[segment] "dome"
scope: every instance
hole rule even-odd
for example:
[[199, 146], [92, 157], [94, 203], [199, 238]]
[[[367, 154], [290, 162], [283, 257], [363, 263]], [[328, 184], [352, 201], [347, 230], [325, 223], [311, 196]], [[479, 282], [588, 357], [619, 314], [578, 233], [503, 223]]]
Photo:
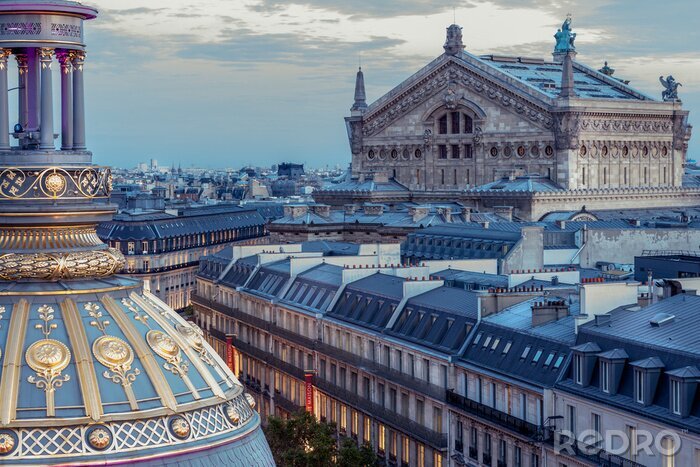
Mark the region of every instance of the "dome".
[[[94, 166], [85, 142], [83, 74], [87, 68], [83, 48], [83, 21], [94, 18], [98, 12], [74, 2], [59, 0], [31, 1], [17, 0], [0, 7], [7, 21], [16, 21], [19, 26], [0, 31], [0, 395], [0, 465], [202, 465], [265, 466], [274, 465], [253, 400], [217, 353], [203, 339], [202, 332], [149, 292], [142, 282], [117, 275], [126, 262], [121, 252], [102, 243], [96, 233], [97, 224], [111, 220], [116, 208], [108, 202], [113, 183], [110, 168]], [[21, 87], [39, 98], [37, 102], [20, 93], [17, 118], [22, 130], [9, 135], [6, 62], [11, 54], [17, 57]], [[52, 115], [55, 100], [61, 103], [61, 116], [72, 115], [61, 122], [61, 150], [55, 149]], [[53, 99], [52, 74], [60, 76], [62, 99]], [[33, 60], [40, 60], [41, 67], [27, 66]], [[57, 58], [61, 69], [51, 72]], [[10, 145], [10, 135], [17, 140], [17, 146]]]

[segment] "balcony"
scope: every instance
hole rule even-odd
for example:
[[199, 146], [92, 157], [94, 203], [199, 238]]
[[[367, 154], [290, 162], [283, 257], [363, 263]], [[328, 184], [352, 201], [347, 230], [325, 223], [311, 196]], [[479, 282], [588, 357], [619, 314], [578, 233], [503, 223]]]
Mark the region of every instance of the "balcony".
[[453, 391], [447, 389], [446, 394], [446, 399], [448, 403], [468, 413], [497, 424], [524, 436], [531, 437], [537, 436], [541, 431], [539, 426], [472, 400]]
[[[406, 374], [392, 369], [384, 365], [340, 349], [323, 342], [305, 337], [294, 332], [280, 327], [271, 322], [236, 309], [207, 299], [193, 293], [190, 298], [193, 304], [209, 308], [238, 320], [244, 323], [297, 344], [308, 350], [315, 350], [324, 355], [354, 366], [387, 380], [419, 392], [438, 401], [445, 401], [445, 389], [441, 387], [410, 376]], [[214, 329], [209, 332], [214, 336]]]
[[492, 460], [491, 455], [492, 454], [488, 453], [484, 452], [482, 455], [482, 463], [487, 465], [491, 465]]
[[413, 437], [424, 443], [440, 450], [448, 448], [447, 434], [434, 431], [406, 417], [400, 415], [355, 393], [342, 388], [320, 378], [315, 381], [316, 387], [331, 396], [350, 405], [398, 431], [408, 433]]
[[[609, 453], [603, 449], [577, 441], [569, 444], [574, 456], [592, 463], [599, 467], [644, 467], [644, 465], [614, 454]], [[559, 435], [557, 434], [544, 440], [551, 449], [554, 445], [554, 438]], [[562, 436], [561, 446], [566, 446], [567, 443]], [[561, 451], [561, 455], [565, 455], [567, 451], [565, 447]]]
[[472, 446], [470, 446], [469, 449], [469, 457], [474, 460], [478, 460], [478, 450], [476, 447]]

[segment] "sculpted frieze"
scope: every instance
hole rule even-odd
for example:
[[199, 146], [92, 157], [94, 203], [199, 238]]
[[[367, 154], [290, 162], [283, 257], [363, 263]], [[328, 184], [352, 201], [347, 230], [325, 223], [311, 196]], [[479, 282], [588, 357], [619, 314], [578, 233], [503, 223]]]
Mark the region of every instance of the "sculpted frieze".
[[407, 94], [398, 97], [376, 114], [369, 117], [364, 123], [362, 131], [364, 136], [372, 135], [389, 125], [393, 121], [425, 102], [444, 88], [443, 100], [447, 106], [456, 106], [456, 102], [464, 96], [462, 90], [455, 85], [460, 84], [472, 91], [482, 95], [498, 104], [526, 117], [532, 122], [546, 129], [551, 129], [553, 125], [553, 119], [545, 110], [512, 93], [507, 90], [487, 81], [482, 77], [465, 69], [457, 68], [454, 65], [437, 71], [431, 78], [427, 78], [420, 85]]
[[672, 124], [671, 120], [622, 119], [616, 118], [589, 118], [580, 118], [579, 129], [583, 131], [610, 132], [643, 132], [666, 133], [672, 131]]

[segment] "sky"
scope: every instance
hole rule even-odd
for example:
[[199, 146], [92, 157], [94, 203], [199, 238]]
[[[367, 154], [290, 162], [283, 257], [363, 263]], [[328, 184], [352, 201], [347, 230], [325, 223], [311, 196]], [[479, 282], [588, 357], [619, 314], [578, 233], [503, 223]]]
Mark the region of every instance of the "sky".
[[[88, 56], [85, 64], [87, 139], [96, 163], [128, 168], [154, 157], [160, 164], [205, 167], [265, 166], [284, 161], [302, 162], [311, 167], [348, 165], [350, 154], [344, 122], [352, 104], [355, 73], [361, 60], [369, 104], [443, 52], [445, 29], [455, 19], [462, 27], [466, 50], [475, 54], [501, 54], [550, 58], [556, 30], [569, 12], [572, 16], [579, 61], [599, 69], [606, 59], [619, 77], [631, 80], [631, 86], [660, 99], [659, 76], [671, 74], [682, 84], [679, 94], [690, 113], [691, 124], [700, 112], [700, 29], [696, 24], [700, 8], [698, 0], [588, 0], [584, 1], [506, 0], [448, 2], [420, 0], [143, 0], [84, 0], [100, 10], [100, 16], [86, 25]], [[700, 151], [700, 135], [691, 140], [690, 158]]]

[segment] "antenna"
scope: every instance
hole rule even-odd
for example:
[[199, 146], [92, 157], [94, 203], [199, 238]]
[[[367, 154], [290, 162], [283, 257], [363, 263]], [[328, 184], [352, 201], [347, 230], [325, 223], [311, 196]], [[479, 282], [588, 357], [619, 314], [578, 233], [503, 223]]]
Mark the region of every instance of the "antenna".
[[358, 66], [360, 70], [361, 68], [361, 59], [362, 59], [361, 55], [361, 51], [359, 52], [358, 53]]

